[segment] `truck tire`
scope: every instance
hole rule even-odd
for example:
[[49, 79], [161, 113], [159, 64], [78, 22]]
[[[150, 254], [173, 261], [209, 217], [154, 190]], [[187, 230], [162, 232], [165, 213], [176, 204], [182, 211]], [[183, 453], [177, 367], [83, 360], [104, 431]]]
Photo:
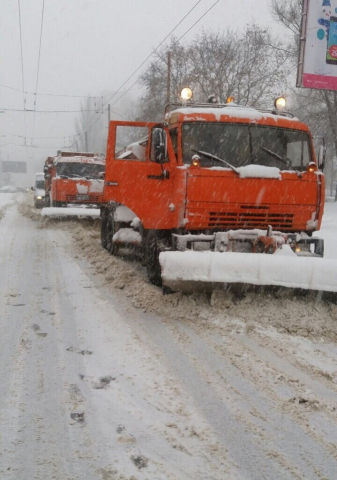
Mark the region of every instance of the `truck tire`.
[[49, 195], [46, 195], [45, 198], [45, 205], [46, 207], [50, 207], [51, 206], [50, 203], [50, 199]]
[[315, 253], [323, 258], [324, 256], [324, 241], [323, 239], [319, 239], [316, 245]]
[[148, 279], [154, 285], [160, 287], [162, 286], [161, 269], [159, 261], [160, 248], [159, 245], [159, 239], [158, 235], [156, 231], [149, 231], [146, 236], [145, 243], [145, 261]]
[[103, 247], [103, 248], [107, 249], [107, 229], [108, 213], [106, 209], [102, 209], [101, 218], [101, 244]]
[[113, 237], [117, 230], [116, 227], [116, 223], [114, 219], [114, 211], [110, 212], [109, 212], [107, 219], [106, 234], [106, 248], [111, 255], [116, 255], [118, 252], [119, 248], [120, 247], [113, 242]]

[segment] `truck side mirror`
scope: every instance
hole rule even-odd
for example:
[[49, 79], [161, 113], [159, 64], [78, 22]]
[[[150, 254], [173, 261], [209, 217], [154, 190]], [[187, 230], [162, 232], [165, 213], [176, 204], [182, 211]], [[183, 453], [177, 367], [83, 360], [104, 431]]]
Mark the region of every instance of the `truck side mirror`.
[[47, 165], [44, 165], [44, 170], [43, 168], [44, 173], [48, 173], [49, 168], [48, 167]]
[[319, 169], [323, 171], [324, 170], [325, 162], [325, 157], [326, 149], [324, 145], [320, 145], [318, 153], [318, 165]]
[[154, 128], [152, 132], [152, 144], [153, 158], [156, 163], [163, 164], [168, 162], [167, 149], [166, 132], [161, 128]]

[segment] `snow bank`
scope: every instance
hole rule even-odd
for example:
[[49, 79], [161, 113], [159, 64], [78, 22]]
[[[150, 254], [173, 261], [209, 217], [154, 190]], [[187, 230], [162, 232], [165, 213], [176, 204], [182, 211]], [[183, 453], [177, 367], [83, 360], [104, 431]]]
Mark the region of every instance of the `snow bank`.
[[4, 206], [7, 204], [13, 203], [14, 199], [14, 197], [13, 193], [1, 193], [0, 196], [0, 207]]
[[41, 216], [56, 217], [74, 216], [81, 217], [85, 217], [100, 218], [100, 209], [86, 208], [76, 207], [66, 208], [50, 207], [48, 208], [43, 208], [41, 212]]
[[160, 260], [164, 284], [170, 286], [176, 281], [216, 283], [240, 283], [258, 285], [270, 285], [313, 290], [337, 292], [337, 260], [308, 257], [299, 257], [280, 255], [252, 254], [228, 252], [224, 253], [216, 252], [197, 252], [188, 251], [184, 252], [164, 252], [160, 254]]

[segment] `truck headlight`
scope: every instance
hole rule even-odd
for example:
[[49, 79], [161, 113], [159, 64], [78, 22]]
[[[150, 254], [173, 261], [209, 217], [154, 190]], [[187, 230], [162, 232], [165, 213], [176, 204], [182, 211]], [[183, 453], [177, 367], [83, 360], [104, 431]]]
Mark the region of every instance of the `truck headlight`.
[[37, 196], [37, 199], [40, 200], [42, 199], [42, 196]]

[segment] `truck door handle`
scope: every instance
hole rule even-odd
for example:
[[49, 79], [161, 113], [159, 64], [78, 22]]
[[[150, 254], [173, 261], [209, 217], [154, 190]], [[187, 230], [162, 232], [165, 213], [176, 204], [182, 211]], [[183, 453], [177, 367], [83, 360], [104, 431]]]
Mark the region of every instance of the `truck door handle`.
[[148, 175], [147, 179], [148, 178], [151, 179], [162, 180], [169, 179], [170, 177], [170, 172], [164, 170], [162, 174], [160, 175]]
[[105, 185], [112, 186], [118, 186], [119, 184], [119, 183], [115, 181], [110, 181], [112, 182], [105, 182]]

